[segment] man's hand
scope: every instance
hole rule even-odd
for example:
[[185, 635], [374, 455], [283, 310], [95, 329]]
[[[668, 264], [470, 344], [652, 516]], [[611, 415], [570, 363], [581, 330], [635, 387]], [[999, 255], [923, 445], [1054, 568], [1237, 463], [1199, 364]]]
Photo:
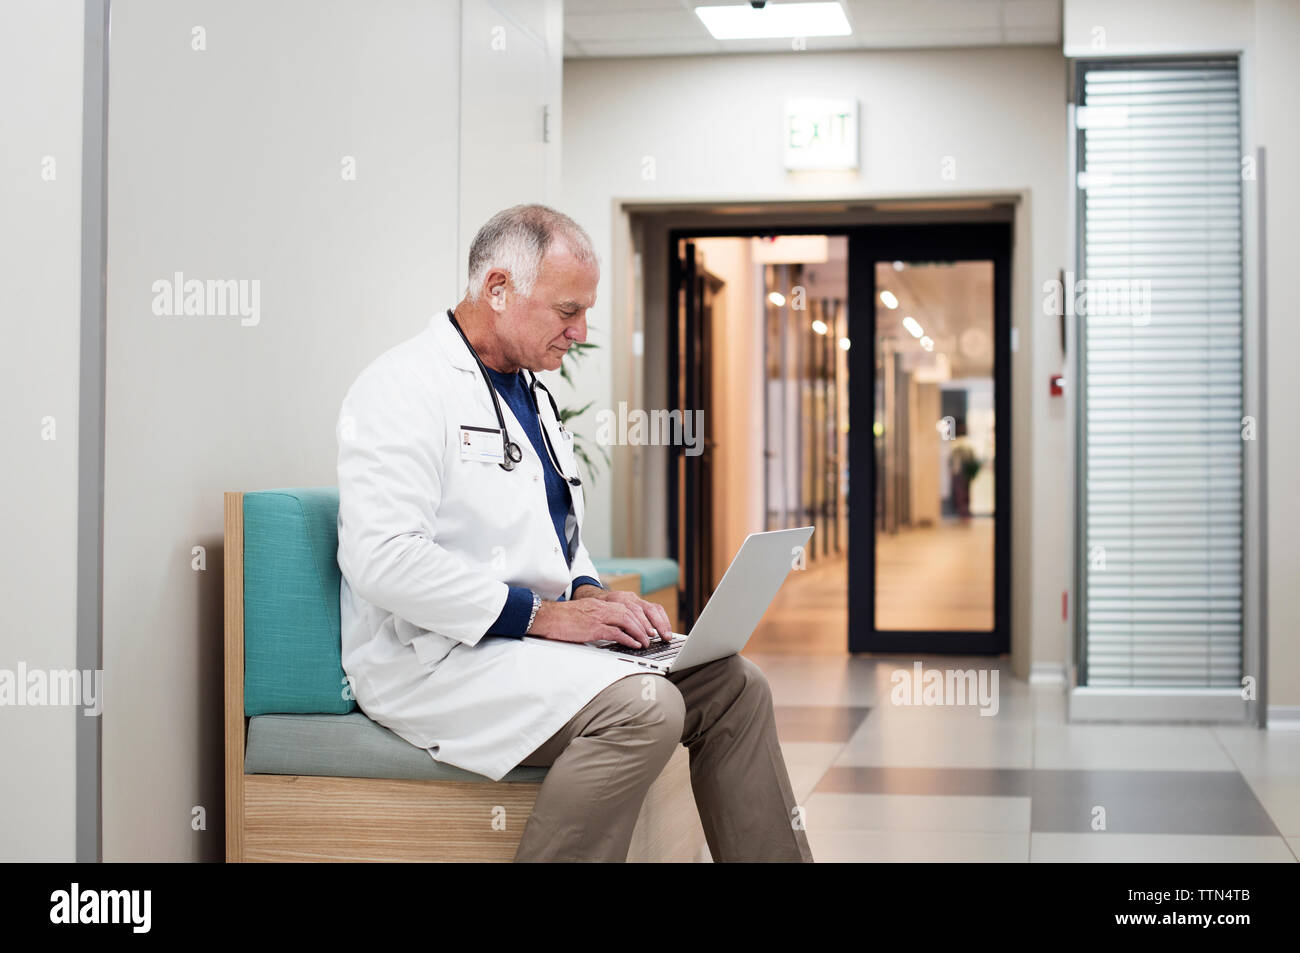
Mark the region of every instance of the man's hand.
[[574, 599], [593, 598], [625, 604], [639, 611], [650, 629], [666, 641], [670, 641], [672, 637], [671, 628], [666, 611], [658, 604], [644, 600], [634, 593], [618, 590], [614, 590], [588, 585], [584, 585], [574, 592]]
[[642, 599], [634, 593], [583, 586], [572, 600], [564, 602], [543, 602], [527, 634], [563, 641], [580, 642], [610, 640], [635, 648], [647, 647], [655, 634], [669, 642], [672, 637], [667, 616], [662, 607]]

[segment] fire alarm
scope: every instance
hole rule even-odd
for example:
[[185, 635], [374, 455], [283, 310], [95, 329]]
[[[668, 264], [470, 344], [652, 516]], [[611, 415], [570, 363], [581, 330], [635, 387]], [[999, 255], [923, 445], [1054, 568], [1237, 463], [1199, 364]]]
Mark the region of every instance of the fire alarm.
[[1056, 397], [1065, 395], [1065, 378], [1063, 374], [1053, 374], [1050, 379], [1050, 396]]

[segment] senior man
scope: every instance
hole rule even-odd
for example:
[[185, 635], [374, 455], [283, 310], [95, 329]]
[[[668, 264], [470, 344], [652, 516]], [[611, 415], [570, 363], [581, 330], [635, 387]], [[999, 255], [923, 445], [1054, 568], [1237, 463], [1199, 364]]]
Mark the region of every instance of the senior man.
[[518, 846], [516, 861], [624, 861], [645, 793], [680, 742], [689, 749], [692, 788], [711, 854], [718, 861], [812, 861], [777, 738], [767, 679], [753, 663], [738, 655], [666, 675], [649, 675], [606, 654], [553, 644], [611, 640], [637, 648], [670, 634], [664, 610], [634, 594], [604, 588], [582, 540], [583, 492], [572, 443], [535, 371], [559, 369], [567, 348], [586, 339], [587, 312], [595, 304], [599, 268], [589, 237], [573, 219], [543, 205], [521, 205], [499, 212], [481, 228], [470, 247], [466, 297], [452, 310], [435, 315], [424, 332], [382, 354], [363, 370], [343, 401], [338, 428], [339, 548], [343, 665], [361, 710], [436, 759], [497, 780], [518, 765], [551, 766]]

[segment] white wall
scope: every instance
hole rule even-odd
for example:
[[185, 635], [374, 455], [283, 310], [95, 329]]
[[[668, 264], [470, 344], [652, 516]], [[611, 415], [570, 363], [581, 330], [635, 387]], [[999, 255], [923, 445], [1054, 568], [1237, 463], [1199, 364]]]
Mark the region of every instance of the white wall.
[[[1064, 404], [1047, 397], [1047, 377], [1062, 366], [1054, 328], [1041, 317], [1039, 289], [1065, 265], [1067, 195], [1065, 62], [1059, 50], [1044, 48], [774, 54], [567, 61], [565, 69], [564, 209], [583, 223], [606, 253], [613, 246], [617, 200], [784, 200], [813, 197], [848, 198], [1026, 192], [1016, 223], [1018, 243], [1013, 264], [1013, 321], [1019, 332], [1020, 350], [1013, 358], [1014, 427], [1013, 652], [1022, 675], [1030, 661], [1063, 662], [1066, 630], [1060, 614], [1060, 593], [1070, 585], [1071, 510], [1068, 467], [1069, 433]], [[782, 102], [793, 95], [857, 97], [862, 109], [862, 172], [790, 175], [781, 163]], [[589, 496], [587, 540], [597, 555], [609, 553], [609, 521], [629, 504], [611, 497], [612, 481], [601, 481]], [[595, 399], [597, 408], [613, 405], [609, 354], [599, 352], [585, 367], [577, 400]], [[625, 318], [610, 300], [610, 275], [605, 270], [592, 338], [606, 344], [599, 327]], [[941, 176], [943, 157], [955, 158], [956, 179]], [[654, 179], [644, 177], [647, 156], [654, 159]]]
[[[459, 202], [460, 236], [457, 257], [457, 290], [465, 290], [469, 247], [476, 232], [495, 212], [515, 204], [553, 201], [559, 190], [562, 121], [561, 88], [563, 25], [561, 0], [473, 0], [462, 4], [461, 79]], [[549, 112], [548, 141], [543, 141], [544, 112]]]
[[1161, 56], [1219, 52], [1246, 48], [1252, 41], [1251, 0], [1144, 0], [1136, 3], [1131, 0], [1063, 0], [1063, 45], [1066, 56], [1084, 58], [1112, 55]]
[[1300, 381], [1293, 369], [1300, 351], [1300, 326], [1295, 319], [1294, 292], [1290, 287], [1296, 261], [1300, 261], [1300, 185], [1295, 174], [1300, 165], [1300, 124], [1297, 120], [1295, 90], [1300, 87], [1300, 5], [1292, 0], [1256, 0], [1254, 46], [1251, 55], [1256, 143], [1267, 147], [1267, 218], [1268, 270], [1267, 384], [1268, 498], [1268, 619], [1269, 704], [1300, 713], [1300, 599], [1300, 543], [1295, 532], [1300, 525], [1300, 496], [1295, 492], [1296, 474], [1300, 472], [1300, 434], [1294, 424], [1294, 410], [1300, 403]]
[[[110, 94], [104, 653], [109, 697], [104, 718], [104, 856], [107, 861], [222, 859], [222, 491], [334, 484], [338, 404], [358, 372], [380, 352], [424, 329], [431, 315], [459, 300], [460, 250], [477, 224], [458, 221], [459, 210], [496, 206], [492, 184], [459, 172], [500, 150], [519, 152], [500, 174], [531, 176], [538, 158], [526, 152], [527, 133], [506, 124], [491, 136], [460, 136], [460, 119], [509, 88], [461, 82], [461, 50], [480, 77], [485, 59], [508, 76], [539, 76], [535, 54], [518, 71], [511, 55], [528, 51], [521, 17], [496, 19], [478, 0], [466, 0], [475, 31], [464, 32], [457, 0], [275, 0], [116, 0], [113, 6]], [[243, 327], [238, 317], [161, 317], [152, 312], [152, 283], [179, 270], [191, 277], [260, 280], [261, 323]], [[493, 50], [480, 28], [505, 25], [507, 50]], [[207, 810], [207, 831], [191, 830], [191, 809]], [[191, 49], [193, 27], [206, 28], [206, 51]], [[191, 569], [194, 546], [206, 547], [206, 570]], [[355, 157], [356, 181], [342, 177], [344, 156]], [[560, 55], [556, 45], [540, 75], [554, 75]]]
[[[80, 292], [83, 5], [79, 0], [12, 0], [0, 9], [0, 202], [0, 331], [0, 445], [4, 446], [3, 505], [0, 509], [0, 593], [5, 608], [0, 630], [0, 670], [76, 668], [76, 610]], [[81, 713], [68, 707], [5, 707], [0, 708], [0, 861], [75, 861], [75, 724]]]

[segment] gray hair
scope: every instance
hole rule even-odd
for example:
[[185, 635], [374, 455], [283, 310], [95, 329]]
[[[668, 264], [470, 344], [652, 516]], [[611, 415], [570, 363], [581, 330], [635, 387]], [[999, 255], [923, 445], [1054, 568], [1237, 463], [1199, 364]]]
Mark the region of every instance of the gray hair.
[[520, 204], [499, 212], [481, 227], [471, 243], [468, 262], [468, 286], [466, 294], [470, 300], [477, 301], [489, 271], [497, 267], [508, 272], [515, 290], [522, 295], [530, 294], [547, 250], [557, 238], [565, 243], [579, 261], [598, 268], [599, 262], [588, 234], [570, 217], [548, 206], [537, 204]]

